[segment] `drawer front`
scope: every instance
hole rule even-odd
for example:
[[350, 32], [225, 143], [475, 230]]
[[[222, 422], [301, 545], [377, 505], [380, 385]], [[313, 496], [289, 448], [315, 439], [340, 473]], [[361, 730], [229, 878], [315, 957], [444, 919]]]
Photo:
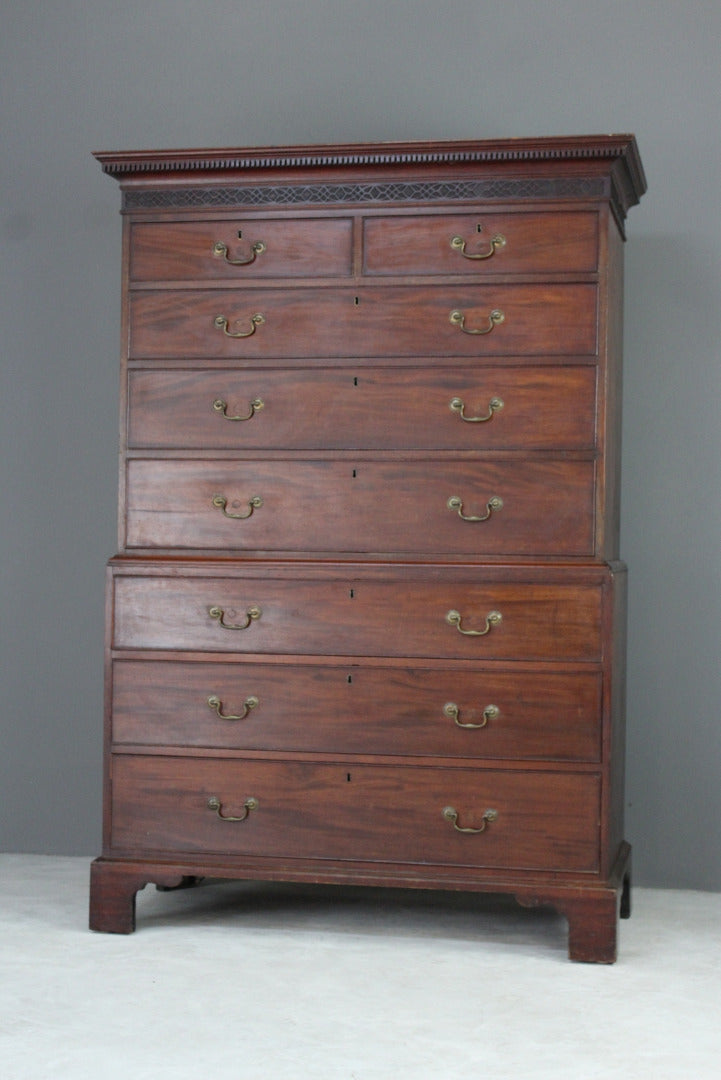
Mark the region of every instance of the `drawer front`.
[[594, 585], [577, 585], [444, 582], [405, 579], [400, 584], [363, 580], [283, 580], [251, 575], [244, 577], [177, 578], [120, 576], [116, 580], [114, 614], [114, 647], [119, 648], [178, 649], [237, 653], [460, 658], [483, 659], [600, 661], [601, 657], [601, 587]]
[[153, 371], [129, 372], [129, 446], [150, 449], [343, 449], [593, 449], [595, 442], [596, 368], [591, 366], [543, 367], [505, 367], [395, 368], [285, 370]]
[[481, 277], [496, 273], [525, 272], [594, 271], [598, 263], [598, 219], [594, 212], [571, 212], [567, 213], [488, 213], [453, 215], [395, 216], [367, 218], [364, 223], [364, 272], [371, 275], [414, 274], [471, 274]]
[[441, 287], [401, 287], [345, 289], [245, 289], [136, 291], [130, 295], [130, 356], [134, 358], [235, 358], [252, 361], [263, 357], [292, 358], [419, 356], [591, 355], [596, 353], [596, 288], [591, 284], [561, 285], [501, 285]]
[[352, 264], [352, 219], [240, 219], [167, 224], [137, 223], [131, 227], [130, 252], [130, 279], [137, 282], [165, 280], [226, 280], [238, 282], [276, 277], [330, 277], [350, 275]]
[[481, 671], [442, 667], [431, 669], [354, 664], [337, 666], [260, 663], [213, 663], [146, 660], [115, 660], [113, 667], [113, 740], [115, 744], [358, 754], [524, 759], [598, 762], [600, 755], [601, 677], [595, 670], [558, 673], [499, 670], [490, 666]]
[[[114, 756], [112, 795], [112, 846], [123, 851], [173, 851], [294, 858], [312, 858], [513, 868], [594, 871], [598, 869], [600, 784], [598, 776], [543, 772], [530, 774], [508, 771], [330, 764], [154, 757]], [[457, 827], [483, 830], [464, 834], [453, 825], [453, 810]]]
[[483, 462], [422, 460], [346, 461], [288, 459], [276, 461], [213, 462], [201, 461], [131, 460], [128, 464], [127, 513], [127, 545], [131, 548], [157, 548], [289, 551], [386, 552], [504, 555], [551, 554], [581, 555], [593, 552], [594, 463], [590, 461], [527, 461]]

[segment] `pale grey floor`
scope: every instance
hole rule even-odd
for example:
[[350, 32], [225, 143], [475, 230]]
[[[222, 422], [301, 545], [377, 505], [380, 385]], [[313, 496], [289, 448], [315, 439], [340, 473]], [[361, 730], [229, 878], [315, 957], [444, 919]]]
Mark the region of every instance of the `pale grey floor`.
[[5, 1080], [166, 1080], [543, 1080], [705, 1080], [721, 1073], [721, 894], [636, 889], [632, 920], [622, 923], [620, 959], [613, 967], [571, 964], [566, 958], [566, 922], [551, 912], [522, 910], [507, 900], [466, 896], [234, 884], [166, 894], [147, 888], [138, 896], [138, 931], [127, 938], [86, 931], [88, 859], [0, 855], [0, 1076]]

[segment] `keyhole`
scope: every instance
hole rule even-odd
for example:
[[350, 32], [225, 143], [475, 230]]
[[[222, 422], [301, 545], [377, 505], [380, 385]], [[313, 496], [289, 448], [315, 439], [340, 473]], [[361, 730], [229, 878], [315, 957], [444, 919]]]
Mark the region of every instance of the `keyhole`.
[[238, 235], [238, 239], [242, 239], [242, 230], [238, 230], [237, 237]]
[[352, 477], [355, 478], [357, 477], [357, 471], [358, 470], [354, 469], [352, 471]]
[[354, 377], [353, 381], [353, 385], [357, 387], [358, 385], [358, 378], [356, 377]]
[[351, 782], [351, 774], [349, 773], [347, 773], [346, 778], [346, 782]]
[[483, 227], [481, 223], [478, 223], [476, 227], [477, 233], [481, 233], [483, 231]]
[[348, 684], [352, 684], [353, 679], [352, 675], [349, 674], [347, 677], [347, 682]]
[[[350, 598], [354, 598], [354, 590], [352, 587], [349, 591], [349, 596]], [[349, 680], [350, 682], [350, 678], [349, 676]]]
[[354, 299], [354, 304], [355, 306], [359, 306], [360, 302], [360, 300], [358, 296], [355, 296]]

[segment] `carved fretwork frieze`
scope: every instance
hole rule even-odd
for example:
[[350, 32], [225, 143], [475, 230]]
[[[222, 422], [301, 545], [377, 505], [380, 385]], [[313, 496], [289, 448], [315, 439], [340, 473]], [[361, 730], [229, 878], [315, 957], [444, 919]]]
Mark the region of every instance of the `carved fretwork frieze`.
[[605, 178], [536, 178], [411, 182], [328, 183], [285, 185], [252, 185], [244, 184], [216, 187], [178, 187], [143, 188], [126, 190], [123, 195], [123, 211], [181, 209], [191, 208], [202, 209], [245, 207], [274, 207], [357, 203], [374, 204], [421, 202], [437, 202], [575, 198], [601, 198], [608, 194], [609, 185]]

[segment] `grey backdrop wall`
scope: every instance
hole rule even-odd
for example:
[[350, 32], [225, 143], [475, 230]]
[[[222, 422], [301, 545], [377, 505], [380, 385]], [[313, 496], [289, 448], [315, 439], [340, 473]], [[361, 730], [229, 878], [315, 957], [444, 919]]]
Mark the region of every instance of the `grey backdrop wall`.
[[719, 139], [721, 7], [716, 0], [462, 0], [262, 0], [27, 0], [3, 7], [0, 43], [1, 136], [0, 287], [2, 590], [0, 797], [0, 850], [95, 855], [99, 850], [104, 562], [115, 550], [120, 231], [118, 190], [90, 157], [90, 150], [572, 134], [635, 131], [649, 179], [649, 193], [628, 220], [622, 554], [630, 565], [627, 817], [639, 883], [721, 889], [721, 558], [721, 427], [717, 416], [721, 394], [721, 143]]

